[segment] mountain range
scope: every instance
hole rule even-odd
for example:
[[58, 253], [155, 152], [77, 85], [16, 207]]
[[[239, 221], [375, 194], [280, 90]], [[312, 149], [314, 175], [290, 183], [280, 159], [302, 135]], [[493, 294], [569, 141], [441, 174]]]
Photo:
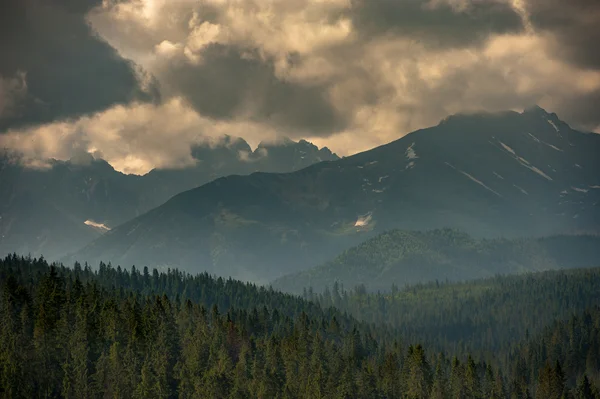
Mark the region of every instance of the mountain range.
[[435, 126], [413, 132], [391, 143], [346, 158], [321, 162], [291, 173], [254, 173], [248, 176], [226, 176], [175, 196], [162, 205], [111, 230], [65, 260], [79, 259], [94, 262], [103, 259], [124, 265], [134, 264], [161, 267], [176, 267], [191, 271], [204, 271], [259, 282], [264, 282], [323, 263], [351, 246], [390, 229], [427, 230], [448, 227], [457, 228], [475, 237], [515, 237], [598, 232], [600, 225], [600, 135], [576, 131], [556, 116], [538, 107], [532, 107], [522, 112], [482, 113], [450, 116]]
[[155, 169], [143, 176], [123, 174], [117, 171], [107, 162], [87, 154], [67, 161], [50, 160], [47, 168], [34, 169], [21, 166], [19, 159], [6, 152], [0, 156], [0, 254], [15, 252], [23, 254], [42, 255], [52, 260], [77, 250], [111, 229], [160, 205], [176, 194], [204, 184], [221, 176], [236, 174], [248, 174], [256, 171], [277, 172], [287, 172], [299, 169], [323, 160], [340, 159], [326, 148], [319, 148], [303, 140], [297, 142], [287, 139], [271, 143], [262, 143], [253, 151], [244, 139], [227, 136], [217, 142], [199, 144], [190, 148], [197, 165], [181, 169]]

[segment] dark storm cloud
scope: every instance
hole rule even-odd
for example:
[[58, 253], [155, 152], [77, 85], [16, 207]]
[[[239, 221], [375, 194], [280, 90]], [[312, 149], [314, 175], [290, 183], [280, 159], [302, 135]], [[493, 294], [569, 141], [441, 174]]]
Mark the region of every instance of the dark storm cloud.
[[527, 7], [532, 24], [538, 31], [548, 33], [553, 36], [554, 42], [553, 51], [560, 57], [583, 68], [590, 68], [600, 70], [600, 0], [528, 0]]
[[600, 90], [597, 90], [581, 96], [575, 99], [566, 98], [558, 103], [557, 107], [560, 111], [559, 116], [560, 118], [568, 121], [572, 121], [572, 125], [577, 128], [586, 131], [591, 131], [600, 127]]
[[85, 14], [101, 1], [71, 0], [48, 1], [34, 0], [10, 0], [4, 2], [0, 14], [0, 76], [6, 79], [14, 76], [21, 72], [26, 74], [27, 95], [18, 113], [0, 120], [0, 130], [29, 123], [42, 123], [101, 110], [115, 103], [124, 103], [134, 99], [149, 100], [152, 96], [141, 89], [132, 63], [121, 58], [115, 50], [94, 33], [85, 20]]
[[201, 53], [202, 62], [198, 65], [183, 62], [172, 67], [162, 77], [183, 94], [199, 113], [218, 119], [232, 119], [241, 115], [250, 115], [251, 119], [285, 127], [290, 130], [309, 131], [313, 134], [325, 133], [330, 134], [344, 127], [344, 121], [327, 98], [327, 87], [296, 84], [292, 82], [281, 80], [276, 76], [273, 60], [262, 57], [255, 51], [242, 50], [234, 46], [210, 44]]
[[477, 1], [465, 2], [463, 7], [452, 5], [445, 1], [434, 3], [421, 0], [353, 0], [352, 16], [355, 27], [363, 35], [367, 37], [376, 36], [384, 34], [403, 36], [435, 46], [469, 46], [486, 40], [490, 35], [513, 32], [523, 31], [522, 19], [518, 14], [509, 4], [492, 1]]

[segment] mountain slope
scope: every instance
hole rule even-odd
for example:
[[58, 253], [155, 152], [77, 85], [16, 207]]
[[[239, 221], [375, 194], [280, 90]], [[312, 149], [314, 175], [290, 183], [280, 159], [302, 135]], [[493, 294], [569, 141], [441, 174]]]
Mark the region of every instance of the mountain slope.
[[457, 230], [444, 229], [425, 232], [414, 232], [394, 230], [379, 235], [345, 251], [334, 259], [320, 266], [280, 278], [273, 282], [274, 289], [298, 293], [311, 286], [315, 292], [320, 292], [327, 287], [332, 287], [336, 281], [346, 287], [353, 287], [364, 284], [370, 290], [389, 290], [393, 283], [397, 286], [439, 280], [456, 281], [493, 276], [497, 274], [510, 274], [564, 268], [589, 267], [597, 264], [600, 257], [600, 236], [559, 236], [537, 239], [507, 239], [478, 240]]
[[600, 136], [574, 131], [556, 116], [536, 107], [522, 113], [512, 112], [453, 116], [434, 127], [417, 131], [389, 144], [337, 161], [320, 163], [290, 174], [255, 173], [249, 176], [229, 176], [178, 195], [163, 205], [115, 229], [77, 253], [77, 258], [93, 261], [107, 259], [126, 265], [133, 263], [201, 270], [262, 282], [324, 262], [345, 249], [381, 232], [391, 229], [423, 230], [445, 227], [458, 228], [476, 236], [506, 236], [547, 235], [567, 232], [598, 231], [600, 226], [600, 156]]
[[227, 136], [218, 142], [194, 146], [191, 150], [197, 165], [182, 169], [156, 169], [143, 176], [126, 175], [116, 171], [106, 162], [89, 156], [67, 161], [51, 161], [50, 168], [41, 170], [21, 167], [15, 158], [0, 155], [0, 254], [11, 252], [39, 254], [55, 259], [80, 248], [109, 229], [142, 214], [166, 201], [175, 194], [201, 185], [221, 176], [233, 174], [248, 174], [258, 170], [286, 172], [296, 170], [322, 160], [339, 159], [326, 148], [320, 149], [305, 141], [296, 142], [289, 140], [281, 143], [261, 144], [254, 152], [244, 140]]

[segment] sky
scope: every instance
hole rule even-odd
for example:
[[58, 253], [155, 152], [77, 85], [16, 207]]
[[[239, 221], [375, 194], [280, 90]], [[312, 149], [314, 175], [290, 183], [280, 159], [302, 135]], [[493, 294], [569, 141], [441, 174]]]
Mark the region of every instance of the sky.
[[281, 138], [306, 139], [346, 156], [393, 140], [419, 128], [435, 125], [448, 115], [463, 112], [520, 110], [536, 103], [581, 130], [600, 132], [600, 0], [54, 0], [9, 0], [0, 16], [0, 147], [19, 152], [28, 165], [41, 165], [46, 158], [68, 159], [86, 152], [105, 159], [121, 172], [141, 174], [155, 167], [182, 167], [193, 163], [189, 145], [229, 135], [242, 137], [255, 147], [260, 141]]

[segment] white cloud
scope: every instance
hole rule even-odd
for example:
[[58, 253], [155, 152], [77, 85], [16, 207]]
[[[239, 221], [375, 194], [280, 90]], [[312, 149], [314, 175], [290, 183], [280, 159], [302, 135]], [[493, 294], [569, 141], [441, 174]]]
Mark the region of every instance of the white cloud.
[[128, 106], [116, 106], [102, 112], [67, 122], [58, 122], [36, 127], [10, 131], [0, 136], [0, 146], [17, 150], [23, 154], [25, 163], [34, 167], [44, 167], [40, 160], [53, 159], [66, 160], [85, 152], [97, 155], [109, 162], [114, 168], [125, 173], [143, 174], [156, 167], [182, 167], [191, 165], [195, 162], [190, 153], [190, 146], [195, 143], [206, 142], [214, 144], [226, 134], [248, 137], [250, 143], [256, 144], [260, 139], [273, 137], [275, 133], [267, 126], [251, 123], [234, 121], [226, 122], [212, 120], [201, 116], [192, 109], [180, 98], [174, 98], [166, 103], [158, 106], [150, 104], [132, 104]]

